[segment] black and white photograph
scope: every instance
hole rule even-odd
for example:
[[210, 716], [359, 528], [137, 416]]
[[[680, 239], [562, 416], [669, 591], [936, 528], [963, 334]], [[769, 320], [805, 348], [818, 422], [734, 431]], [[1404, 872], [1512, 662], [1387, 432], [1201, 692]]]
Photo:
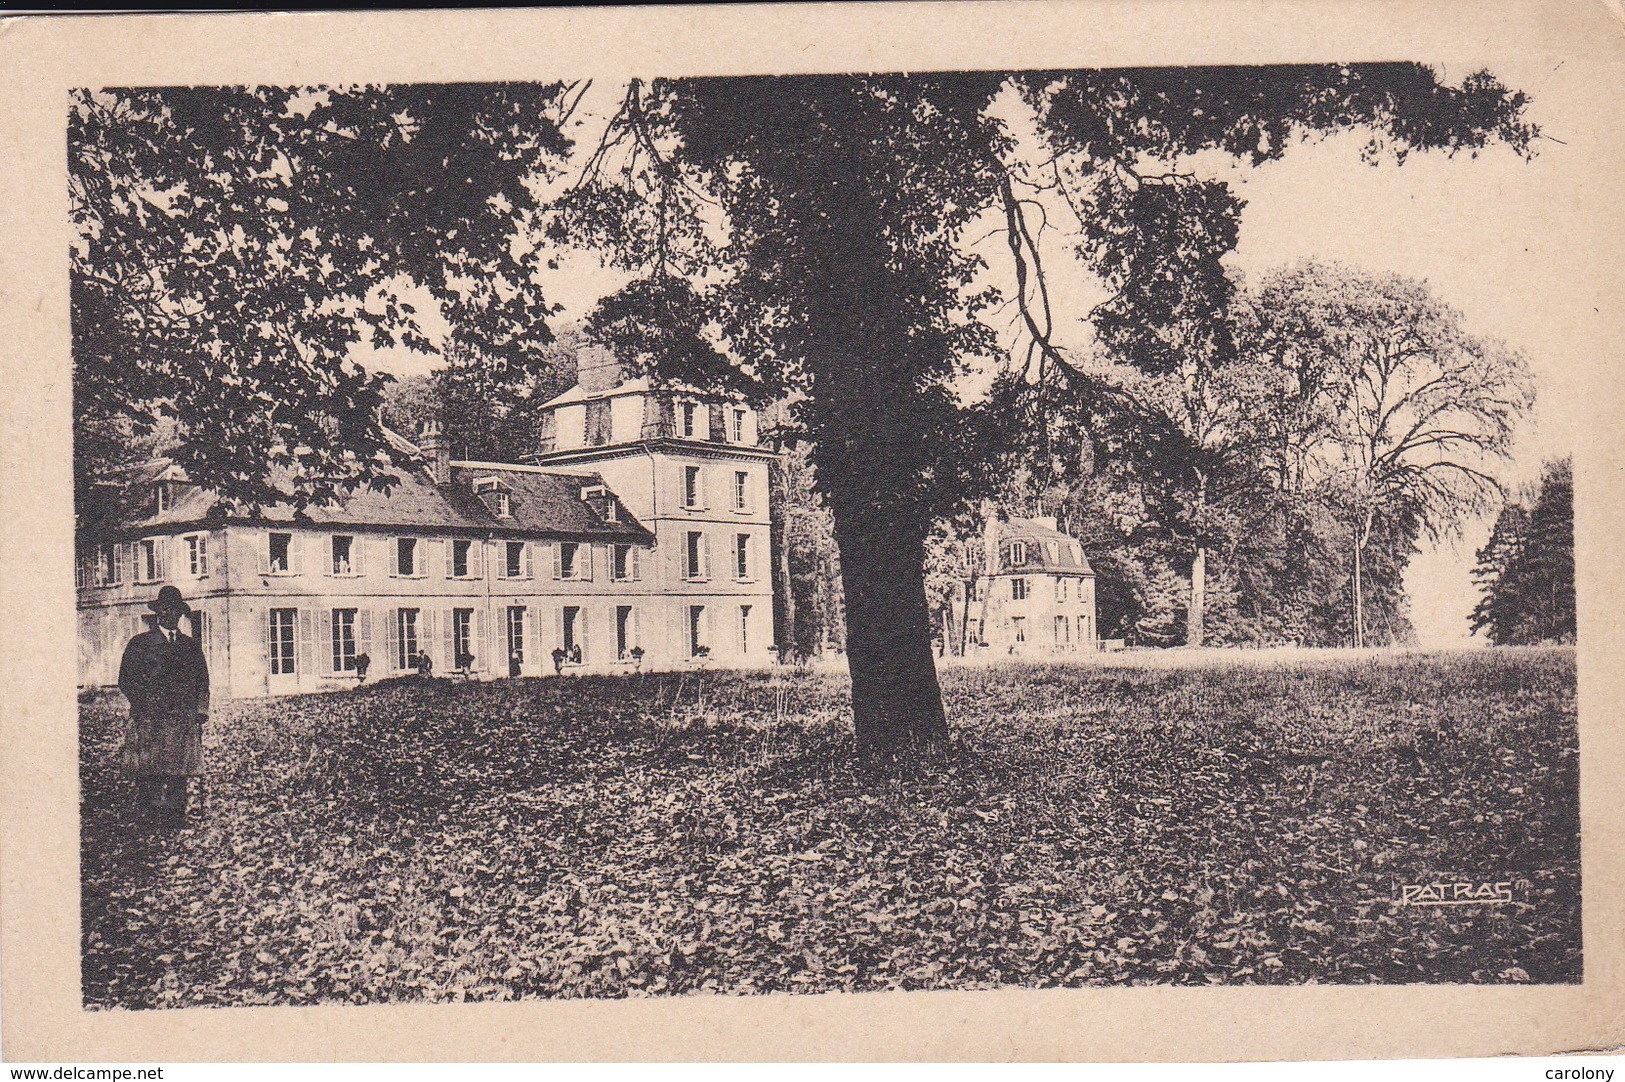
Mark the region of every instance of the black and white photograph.
[[1473, 66], [1424, 49], [1291, 63], [1114, 64], [689, 73], [682, 64], [611, 77], [589, 63], [522, 79], [270, 80], [70, 85], [62, 96], [71, 398], [77, 769], [79, 1008], [91, 1015], [196, 1009], [1232, 986], [1578, 986], [1586, 979], [1577, 616], [1613, 620], [1576, 597], [1576, 481], [1605, 287], [1566, 210], [1596, 183], [1598, 66], [1504, 53]]

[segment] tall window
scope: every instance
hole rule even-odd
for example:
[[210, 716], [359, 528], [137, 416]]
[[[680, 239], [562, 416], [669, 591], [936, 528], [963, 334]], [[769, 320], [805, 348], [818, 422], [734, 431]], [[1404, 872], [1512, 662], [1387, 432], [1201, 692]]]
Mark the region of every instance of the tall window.
[[579, 543], [563, 542], [558, 545], [558, 577], [564, 579], [577, 579], [580, 573]]
[[505, 545], [505, 553], [504, 576], [511, 579], [529, 577], [527, 543], [523, 541], [507, 541]]
[[1028, 581], [1024, 578], [1015, 578], [1011, 580], [1011, 597], [1013, 601], [1018, 601], [1025, 600], [1028, 595]]
[[188, 573], [193, 578], [207, 577], [209, 573], [207, 534], [187, 535], [184, 539]]
[[1078, 638], [1080, 642], [1087, 643], [1091, 641], [1093, 637], [1090, 619], [1087, 615], [1079, 615], [1077, 618]]
[[1057, 576], [1055, 583], [1055, 597], [1057, 602], [1065, 602], [1068, 598], [1068, 580], [1063, 576]]
[[271, 574], [287, 574], [292, 572], [292, 534], [283, 532], [270, 532], [268, 536], [268, 566]]
[[584, 660], [584, 617], [579, 606], [566, 606], [563, 610], [562, 647], [572, 661]]
[[155, 512], [161, 514], [169, 510], [172, 504], [172, 492], [169, 482], [161, 481], [154, 485], [154, 498]]
[[736, 471], [734, 475], [733, 502], [734, 511], [749, 511], [749, 474], [744, 471]]
[[623, 605], [616, 608], [616, 657], [620, 660], [627, 660], [633, 647], [637, 646], [635, 618], [632, 606]]
[[735, 576], [738, 581], [748, 581], [750, 577], [750, 533], [738, 533], [735, 539]]
[[472, 542], [468, 539], [456, 539], [451, 542], [451, 577], [462, 578], [471, 577], [471, 561], [470, 557]]
[[354, 574], [356, 570], [354, 562], [355, 552], [355, 537], [346, 535], [334, 535], [331, 540], [331, 573], [336, 576], [348, 576]]
[[691, 402], [684, 402], [679, 405], [679, 416], [680, 432], [683, 438], [696, 438], [698, 431], [698, 409], [696, 404]]
[[686, 537], [686, 544], [684, 554], [684, 577], [693, 580], [705, 578], [707, 573], [705, 535], [700, 531], [688, 531]]
[[701, 483], [701, 468], [697, 466], [685, 466], [683, 478], [683, 495], [684, 507], [688, 509], [698, 509], [703, 507], [703, 491]]
[[453, 666], [464, 667], [472, 666], [475, 656], [473, 648], [473, 608], [457, 608], [452, 611], [452, 624]]
[[1019, 566], [1027, 563], [1027, 554], [1025, 542], [1017, 541], [1012, 543], [1010, 551], [1010, 558], [1013, 566]]
[[618, 544], [611, 546], [611, 571], [614, 581], [623, 582], [636, 580], [638, 576], [638, 561], [637, 550], [630, 544]]
[[277, 608], [269, 610], [269, 650], [270, 674], [275, 675], [293, 675], [296, 671], [295, 653], [296, 637], [296, 610], [291, 608]]
[[734, 407], [731, 412], [731, 440], [735, 443], [745, 443], [745, 421], [746, 411], [742, 408]]
[[738, 648], [741, 655], [748, 654], [750, 645], [750, 617], [752, 609], [752, 605], [741, 605], [739, 611], [738, 638]]
[[512, 518], [510, 494], [499, 490], [493, 494], [496, 516], [503, 518]]
[[1070, 623], [1064, 615], [1057, 615], [1054, 619], [1054, 640], [1056, 645], [1063, 645], [1071, 642]]
[[158, 541], [154, 539], [145, 539], [136, 544], [137, 563], [136, 580], [140, 582], [156, 582], [162, 577], [159, 554]]
[[416, 538], [403, 537], [396, 540], [397, 575], [404, 577], [414, 577], [419, 574], [418, 559], [418, 542]]
[[97, 548], [97, 585], [107, 586], [116, 585], [121, 581], [122, 569], [117, 545], [113, 543], [104, 543]]
[[355, 672], [357, 651], [356, 628], [357, 610], [352, 608], [332, 609], [331, 629], [332, 633], [332, 671], [337, 672]]
[[414, 667], [419, 649], [419, 610], [415, 608], [402, 608], [397, 610], [397, 651], [396, 664], [398, 669], [406, 670]]
[[689, 609], [688, 622], [688, 635], [689, 657], [699, 657], [706, 649], [704, 631], [705, 609], [704, 605], [691, 605]]
[[509, 606], [506, 611], [506, 630], [509, 662], [523, 664], [525, 657], [525, 616], [526, 610], [524, 606]]

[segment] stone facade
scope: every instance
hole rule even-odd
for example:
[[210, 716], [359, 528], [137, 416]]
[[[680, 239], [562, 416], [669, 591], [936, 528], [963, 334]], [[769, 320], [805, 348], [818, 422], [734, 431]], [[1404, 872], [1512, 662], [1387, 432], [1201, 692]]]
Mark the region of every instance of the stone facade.
[[158, 462], [118, 481], [130, 500], [119, 514], [86, 529], [80, 539], [78, 595], [81, 685], [112, 685], [124, 644], [145, 626], [146, 604], [166, 582], [179, 586], [198, 614], [193, 619], [218, 694], [237, 697], [338, 689], [358, 684], [358, 657], [367, 656], [369, 681], [414, 671], [424, 653], [438, 675], [465, 669], [475, 678], [552, 675], [558, 649], [565, 673], [661, 670], [703, 665], [761, 666], [774, 659], [768, 483], [769, 453], [757, 445], [755, 412], [743, 404], [651, 387], [646, 380], [626, 381], [615, 364], [597, 355], [582, 384], [548, 404], [545, 442], [526, 464], [453, 460], [432, 426], [413, 448], [425, 465], [389, 494], [365, 493], [300, 516], [278, 508], [252, 518], [235, 518], [173, 468]]
[[1092, 652], [1100, 648], [1096, 626], [1095, 577], [1079, 542], [1058, 529], [1052, 517], [988, 519], [984, 539], [984, 572], [977, 580], [970, 603], [970, 640], [982, 650], [1001, 655], [1047, 656]]

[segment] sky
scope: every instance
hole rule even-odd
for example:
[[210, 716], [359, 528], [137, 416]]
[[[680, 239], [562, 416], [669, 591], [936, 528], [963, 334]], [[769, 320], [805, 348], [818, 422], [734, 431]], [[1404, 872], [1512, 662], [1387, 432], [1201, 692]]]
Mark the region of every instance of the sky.
[[[1591, 106], [1597, 95], [1619, 92], [1599, 78], [1599, 66], [1536, 58], [1488, 65], [1503, 82], [1530, 95], [1529, 115], [1544, 131], [1532, 161], [1500, 146], [1476, 156], [1413, 155], [1403, 164], [1368, 165], [1358, 157], [1366, 136], [1356, 132], [1292, 149], [1279, 162], [1223, 170], [1245, 201], [1239, 245], [1230, 263], [1249, 279], [1309, 257], [1336, 260], [1370, 272], [1391, 272], [1427, 281], [1437, 296], [1460, 310], [1469, 333], [1499, 338], [1525, 353], [1536, 381], [1537, 401], [1502, 476], [1513, 486], [1535, 482], [1544, 461], [1573, 452], [1573, 419], [1584, 405], [1584, 369], [1589, 359], [1614, 347], [1603, 311], [1615, 284], [1597, 281], [1586, 208], [1598, 200], [1604, 137]], [[1478, 597], [1470, 576], [1477, 549], [1488, 536], [1490, 521], [1466, 523], [1460, 538], [1419, 552], [1406, 575], [1414, 624], [1424, 646], [1469, 645], [1468, 615]], [[567, 256], [542, 284], [544, 295], [565, 307], [560, 324], [579, 319], [616, 280], [587, 253]], [[1059, 323], [1077, 319], [1099, 297], [1094, 283], [1050, 261]], [[358, 360], [399, 376], [428, 371], [435, 359], [402, 351], [360, 351]], [[588, 114], [577, 138], [590, 139], [594, 117]], [[1445, 80], [1454, 84], [1468, 72], [1445, 70]]]

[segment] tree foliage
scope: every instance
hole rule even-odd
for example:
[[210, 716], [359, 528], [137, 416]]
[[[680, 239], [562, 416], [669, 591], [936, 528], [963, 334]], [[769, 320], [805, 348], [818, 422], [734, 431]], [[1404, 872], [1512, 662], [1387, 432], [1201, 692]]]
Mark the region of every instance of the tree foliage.
[[1573, 522], [1573, 488], [1571, 459], [1565, 458], [1547, 465], [1531, 500], [1509, 500], [1498, 515], [1487, 544], [1478, 551], [1475, 578], [1482, 596], [1470, 619], [1473, 631], [1482, 631], [1497, 645], [1573, 642], [1577, 632]]
[[[392, 462], [377, 413], [383, 380], [351, 359], [352, 348], [365, 341], [429, 349], [432, 320], [409, 299], [425, 291], [461, 340], [486, 353], [521, 359], [548, 341], [547, 308], [535, 294], [526, 252], [514, 243], [517, 223], [537, 210], [535, 179], [559, 168], [569, 147], [559, 128], [569, 96], [560, 84], [484, 84], [378, 88], [156, 88], [74, 92], [69, 121], [69, 181], [75, 237], [71, 268], [76, 430], [83, 435], [112, 428], [141, 437], [168, 419], [175, 429], [169, 451], [193, 480], [245, 504], [320, 501], [355, 484], [388, 484]], [[81, 495], [119, 445], [90, 438], [80, 444]]]

